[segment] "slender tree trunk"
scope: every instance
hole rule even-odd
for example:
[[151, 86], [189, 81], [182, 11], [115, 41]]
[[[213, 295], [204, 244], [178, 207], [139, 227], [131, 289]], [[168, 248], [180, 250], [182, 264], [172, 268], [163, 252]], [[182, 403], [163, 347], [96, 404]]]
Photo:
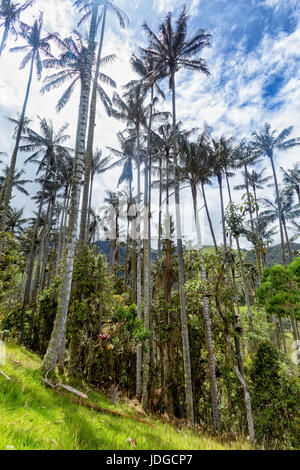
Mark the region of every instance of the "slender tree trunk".
[[276, 197], [277, 201], [278, 213], [280, 232], [281, 241], [282, 253], [282, 260], [283, 264], [286, 264], [285, 252], [285, 248], [283, 232], [282, 221], [282, 211], [280, 197], [278, 184], [276, 171], [274, 162], [273, 155], [269, 155], [269, 156], [271, 163], [273, 173], [273, 177], [275, 186]]
[[0, 231], [5, 231], [7, 218], [12, 191], [13, 182], [18, 151], [22, 133], [25, 120], [25, 115], [28, 102], [29, 96], [33, 75], [33, 69], [35, 57], [35, 51], [33, 51], [28, 82], [24, 101], [20, 119], [19, 124], [15, 145], [11, 159], [10, 166], [5, 184], [3, 207], [1, 222], [0, 227]]
[[9, 26], [5, 26], [5, 28], [3, 32], [0, 48], [0, 58], [5, 47], [7, 38], [9, 33]]
[[212, 222], [211, 219], [208, 207], [206, 196], [203, 182], [201, 182], [201, 186], [203, 199], [205, 207], [206, 213], [210, 228], [211, 234], [213, 241], [216, 252], [217, 250], [218, 252], [218, 248], [216, 240]]
[[[150, 202], [149, 193], [149, 189], [152, 185], [149, 185], [149, 177], [151, 174], [151, 133], [153, 109], [153, 84], [151, 90], [151, 98], [149, 122], [148, 128], [147, 151], [147, 160], [145, 164], [144, 204], [144, 322], [146, 330], [150, 330], [150, 321], [151, 299], [150, 293], [151, 277], [151, 270], [150, 266], [151, 256], [150, 223], [150, 219], [149, 217], [150, 211], [149, 206]], [[145, 342], [146, 351], [144, 352], [143, 365], [143, 379], [142, 402], [143, 406], [146, 410], [148, 406], [149, 390], [150, 350], [150, 342], [148, 338]]]
[[87, 242], [87, 224], [88, 216], [89, 188], [91, 172], [91, 161], [93, 153], [93, 149], [95, 126], [97, 103], [97, 91], [98, 77], [100, 69], [101, 60], [105, 28], [106, 22], [107, 6], [105, 2], [103, 10], [103, 17], [101, 29], [100, 41], [98, 51], [96, 67], [91, 98], [89, 118], [89, 123], [86, 152], [85, 157], [84, 178], [84, 182], [81, 213], [80, 232], [80, 240], [85, 243]]
[[[218, 404], [217, 385], [215, 367], [215, 360], [212, 336], [210, 315], [208, 298], [205, 294], [203, 297], [203, 314], [205, 327], [206, 341], [208, 353], [208, 359], [210, 379], [210, 388], [212, 404], [213, 420], [214, 428], [218, 430], [220, 428], [219, 409]], [[200, 227], [200, 223], [198, 214], [197, 199], [197, 191], [196, 186], [191, 186], [194, 210], [194, 217], [196, 230], [197, 240], [197, 247], [200, 255], [203, 249]], [[201, 277], [203, 281], [207, 281], [205, 266], [203, 264], [201, 272]]]
[[180, 198], [178, 173], [177, 168], [177, 153], [176, 130], [176, 106], [175, 83], [175, 71], [172, 69], [171, 75], [172, 97], [173, 138], [173, 153], [175, 172], [174, 178], [175, 188], [176, 221], [178, 259], [179, 277], [179, 287], [181, 310], [182, 340], [183, 353], [185, 389], [187, 413], [187, 421], [190, 427], [194, 427], [194, 419], [193, 396], [191, 372], [190, 352], [189, 341], [188, 324], [185, 293], [184, 290], [185, 278], [185, 274], [182, 239], [181, 226]]
[[77, 228], [81, 190], [81, 183], [84, 170], [85, 143], [91, 80], [91, 76], [94, 48], [98, 10], [98, 2], [94, 0], [93, 5], [88, 44], [88, 50], [85, 71], [81, 91], [76, 141], [75, 156], [73, 171], [69, 222], [66, 249], [64, 253], [62, 283], [60, 287], [58, 303], [58, 308], [53, 330], [46, 354], [43, 361], [42, 370], [44, 371], [55, 370], [62, 341], [64, 337], [71, 289]]
[[250, 323], [251, 331], [254, 332], [253, 319], [250, 302], [248, 288], [245, 273], [244, 266], [241, 254], [240, 246], [238, 236], [235, 236], [238, 254], [240, 265], [243, 283], [245, 297], [247, 309], [248, 314]]
[[[37, 245], [37, 240], [40, 221], [43, 203], [44, 203], [45, 191], [45, 187], [43, 186], [41, 198], [40, 202], [37, 216], [35, 221], [32, 241], [30, 250], [29, 261], [27, 265], [26, 272], [26, 280], [24, 290], [22, 306], [21, 315], [20, 330], [18, 336], [18, 344], [20, 345], [23, 339], [26, 309], [30, 298], [32, 279], [35, 258]], [[46, 174], [48, 173], [49, 163], [47, 165]]]
[[[136, 242], [137, 250], [137, 315], [139, 320], [143, 319], [142, 318], [142, 303], [141, 280], [141, 275], [142, 277], [141, 268], [141, 226], [140, 222], [141, 200], [141, 173], [140, 138], [140, 129], [138, 125], [137, 127], [137, 186], [137, 205], [138, 209], [136, 229], [136, 234], [137, 238]], [[136, 395], [138, 400], [141, 400], [142, 396], [142, 349], [141, 345], [138, 345], [137, 350], [136, 377]]]
[[89, 194], [89, 200], [88, 213], [87, 228], [87, 230], [90, 224], [91, 211], [92, 203], [93, 186], [94, 180], [94, 173], [92, 170], [91, 175], [90, 185]]

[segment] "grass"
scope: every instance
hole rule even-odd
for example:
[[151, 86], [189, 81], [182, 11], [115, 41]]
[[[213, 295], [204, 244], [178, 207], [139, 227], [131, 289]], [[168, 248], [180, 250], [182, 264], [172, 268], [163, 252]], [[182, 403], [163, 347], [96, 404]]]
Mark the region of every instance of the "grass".
[[183, 428], [178, 430], [170, 425], [146, 416], [144, 419], [150, 422], [152, 426], [129, 419], [128, 415], [141, 417], [133, 407], [123, 402], [114, 405], [110, 399], [96, 392], [89, 393], [89, 401], [103, 408], [114, 410], [127, 415], [126, 417], [114, 416], [86, 408], [71, 401], [67, 391], [61, 397], [51, 389], [44, 386], [40, 379], [40, 358], [28, 351], [9, 342], [6, 346], [7, 360], [1, 369], [11, 378], [10, 382], [0, 375], [0, 450], [10, 449], [23, 450], [28, 449], [101, 450], [133, 450], [132, 446], [127, 438], [136, 439], [138, 450], [198, 450], [208, 450], [245, 449], [250, 448], [244, 442], [223, 443], [211, 437], [197, 434], [190, 430]]

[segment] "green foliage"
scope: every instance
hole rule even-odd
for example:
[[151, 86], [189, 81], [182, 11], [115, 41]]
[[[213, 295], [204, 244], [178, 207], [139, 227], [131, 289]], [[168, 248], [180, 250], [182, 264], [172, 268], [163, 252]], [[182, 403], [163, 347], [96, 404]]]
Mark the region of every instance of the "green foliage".
[[49, 287], [43, 291], [40, 297], [39, 304], [38, 321], [40, 325], [39, 337], [43, 352], [45, 352], [49, 339], [50, 341], [51, 334], [57, 311], [58, 303], [58, 297], [59, 287], [61, 283], [61, 279], [57, 277], [53, 279]]
[[69, 333], [79, 335], [83, 342], [95, 341], [100, 331], [101, 322], [104, 316], [109, 309], [111, 304], [111, 292], [106, 262], [103, 255], [94, 253], [96, 251], [88, 246], [85, 246], [77, 250], [75, 258], [73, 275], [72, 288], [70, 300], [68, 328]]
[[[136, 305], [125, 306], [121, 305], [116, 309], [111, 321], [117, 323], [119, 331], [118, 338], [115, 338], [115, 344], [126, 341], [128, 343], [132, 343], [132, 342], [136, 345], [144, 342], [148, 338], [150, 337], [150, 331], [145, 328], [143, 320], [137, 319], [137, 309]], [[122, 339], [119, 337], [122, 336]]]
[[264, 306], [267, 314], [282, 317], [288, 317], [292, 315], [300, 319], [300, 307], [299, 309], [300, 299], [299, 270], [299, 257], [294, 262], [287, 266], [277, 265], [265, 269], [263, 274], [261, 286], [257, 290], [257, 298], [260, 305]]
[[280, 361], [278, 352], [274, 346], [268, 342], [262, 342], [259, 345], [251, 366], [249, 372], [251, 379], [251, 391], [252, 407], [257, 438], [260, 443], [264, 443], [269, 446], [297, 448], [300, 444], [299, 439], [300, 433], [299, 422], [300, 391], [299, 382], [285, 372]]
[[22, 271], [24, 267], [25, 261], [22, 252], [20, 243], [16, 240], [12, 234], [2, 232], [0, 235], [0, 244], [1, 248], [0, 253], [0, 302], [7, 295], [8, 291], [10, 291], [17, 285], [18, 276]]

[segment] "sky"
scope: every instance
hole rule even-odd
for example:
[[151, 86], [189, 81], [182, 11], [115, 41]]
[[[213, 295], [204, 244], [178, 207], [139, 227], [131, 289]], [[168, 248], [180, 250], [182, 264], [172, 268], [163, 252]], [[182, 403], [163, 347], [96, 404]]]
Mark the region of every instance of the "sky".
[[[190, 34], [201, 28], [206, 28], [211, 35], [211, 47], [203, 51], [202, 56], [206, 59], [210, 76], [181, 70], [177, 75], [177, 118], [183, 122], [185, 128], [202, 127], [205, 121], [211, 126], [215, 137], [236, 135], [238, 141], [244, 138], [250, 138], [252, 132], [260, 130], [266, 122], [270, 122], [273, 128], [279, 130], [294, 125], [293, 137], [300, 136], [300, 4], [298, 0], [188, 0], [185, 2], [190, 14]], [[122, 86], [135, 77], [129, 63], [130, 55], [147, 42], [142, 26], [145, 20], [152, 30], [157, 31], [166, 11], [172, 9], [176, 15], [184, 3], [180, 0], [115, 0], [116, 4], [127, 13], [130, 21], [126, 30], [120, 29], [117, 20], [110, 13], [104, 40], [104, 54], [116, 54], [117, 58], [113, 64], [106, 66], [104, 71], [116, 81], [118, 94], [123, 94]], [[11, 37], [0, 59], [0, 150], [11, 154], [13, 143], [12, 135], [13, 129], [6, 116], [16, 117], [22, 106], [29, 70], [18, 70], [23, 55], [9, 52], [9, 48], [22, 44], [22, 40]], [[53, 120], [55, 130], [69, 121], [70, 146], [74, 147], [79, 97], [77, 91], [59, 115], [54, 108], [64, 88], [40, 95], [42, 81], [49, 71], [45, 70], [41, 81], [33, 80], [29, 102], [27, 116], [35, 121], [31, 126], [37, 130], [36, 116]], [[23, 14], [23, 21], [31, 23], [40, 11], [44, 12], [44, 32], [59, 32], [62, 37], [69, 36], [76, 26], [80, 16], [70, 0], [36, 0], [34, 6]], [[95, 147], [101, 147], [105, 156], [110, 154], [105, 146], [117, 146], [116, 132], [125, 129], [123, 124], [107, 116], [100, 102], [98, 107], [96, 128]], [[116, 169], [108, 174], [96, 177], [92, 204], [96, 208], [102, 204], [106, 190], [116, 190], [120, 169]], [[215, 182], [207, 191], [207, 199], [218, 239], [221, 243], [221, 231], [218, 189]], [[184, 189], [181, 197], [183, 208], [183, 229], [186, 242], [192, 238], [193, 229], [191, 200], [189, 189]], [[296, 148], [275, 156], [277, 167], [289, 168], [299, 160], [300, 148]], [[32, 200], [14, 192], [12, 204], [16, 207], [24, 207], [24, 216], [31, 216], [33, 208]], [[28, 165], [24, 166], [24, 161], [28, 155], [18, 153], [17, 168], [26, 170], [26, 177], [34, 180], [36, 167]], [[210, 244], [211, 240], [206, 219], [201, 209], [202, 235], [204, 244]], [[160, 104], [160, 109], [171, 111], [171, 96], [165, 82], [167, 94], [166, 101]], [[241, 184], [241, 175], [237, 174], [231, 181], [232, 186]], [[259, 195], [271, 197], [272, 189], [266, 187]], [[259, 165], [267, 167], [267, 174], [271, 174], [270, 163], [266, 160]], [[27, 189], [33, 196], [36, 184], [28, 184]], [[234, 191], [235, 201], [241, 201], [242, 192]], [[113, 91], [106, 86], [106, 91], [111, 95]], [[247, 242], [243, 241], [241, 245], [247, 247]], [[228, 199], [224, 190], [226, 204]], [[58, 53], [54, 46], [53, 52]]]

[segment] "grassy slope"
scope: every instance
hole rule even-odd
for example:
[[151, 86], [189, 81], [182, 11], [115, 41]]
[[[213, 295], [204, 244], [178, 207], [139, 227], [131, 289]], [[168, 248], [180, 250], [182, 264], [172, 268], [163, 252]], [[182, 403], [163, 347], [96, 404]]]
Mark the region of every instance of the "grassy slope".
[[[0, 450], [12, 448], [17, 449], [84, 449], [129, 450], [133, 448], [127, 440], [129, 437], [136, 440], [138, 449], [160, 450], [183, 449], [244, 449], [248, 447], [245, 443], [223, 444], [212, 438], [197, 435], [193, 432], [185, 429], [178, 430], [167, 424], [154, 419], [146, 418], [155, 426], [151, 426], [130, 419], [101, 413], [84, 407], [70, 401], [68, 391], [61, 397], [51, 389], [47, 388], [41, 383], [39, 375], [40, 359], [31, 353], [10, 343], [6, 346], [7, 360], [2, 370], [13, 379], [9, 382], [0, 374]], [[114, 410], [129, 415], [136, 415], [136, 411], [124, 403], [113, 405], [111, 400], [95, 392], [90, 392], [89, 401], [101, 407]]]

